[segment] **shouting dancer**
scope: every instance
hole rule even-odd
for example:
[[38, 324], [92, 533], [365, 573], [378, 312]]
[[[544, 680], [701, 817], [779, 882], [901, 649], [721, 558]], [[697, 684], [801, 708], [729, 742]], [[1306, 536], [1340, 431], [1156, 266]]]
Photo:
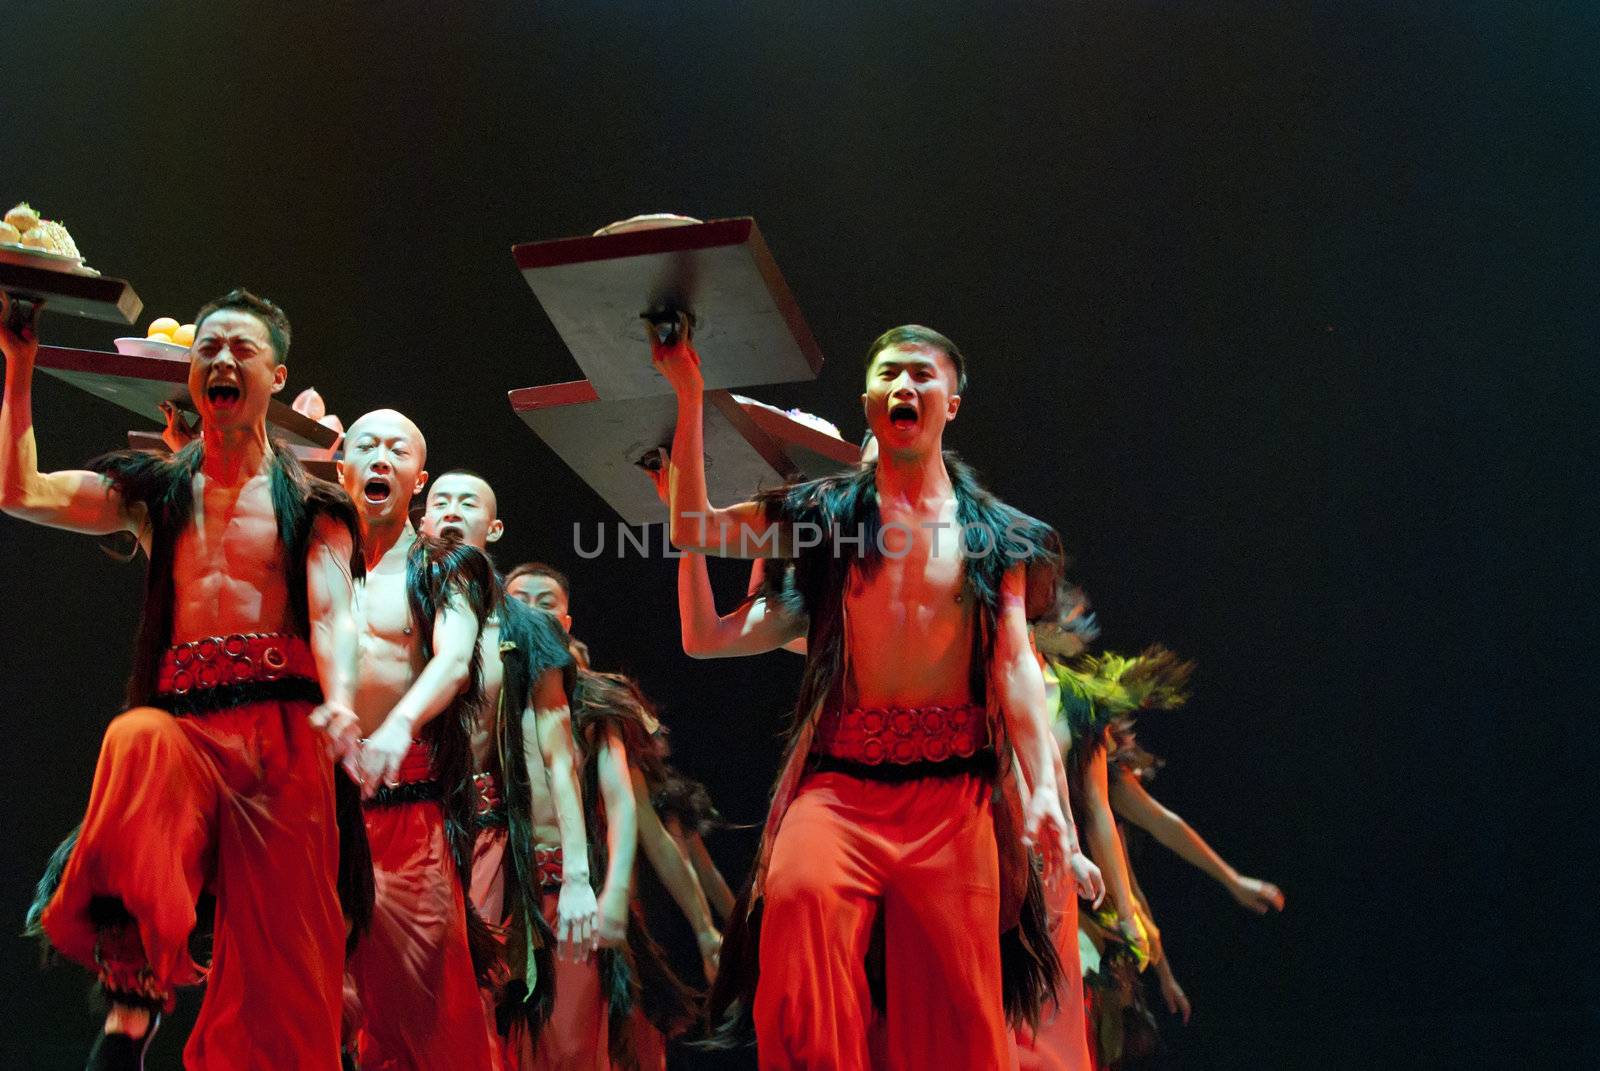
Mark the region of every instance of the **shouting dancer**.
[[[481, 631], [482, 691], [473, 737], [478, 833], [473, 860], [472, 899], [482, 917], [508, 933], [509, 985], [485, 986], [485, 1009], [492, 1029], [497, 1006], [503, 1006], [507, 1038], [491, 1034], [492, 1067], [537, 1067], [533, 1046], [557, 1005], [563, 1010], [556, 1033], [568, 1026], [567, 1006], [582, 1002], [585, 987], [598, 994], [591, 957], [597, 946], [597, 899], [590, 878], [587, 836], [569, 706], [576, 668], [564, 629], [554, 615], [535, 610], [519, 599], [502, 597]], [[452, 471], [433, 481], [422, 523], [424, 536], [459, 540], [484, 552], [504, 534], [496, 495], [485, 479], [465, 471]], [[589, 1058], [580, 1041], [571, 1048]]]
[[[90, 1059], [90, 1067], [139, 1067], [160, 1011], [172, 1007], [174, 987], [206, 981], [207, 993], [185, 1052], [186, 1067], [337, 1069], [341, 979], [346, 936], [339, 895], [340, 835], [335, 813], [335, 758], [351, 759], [357, 735], [353, 699], [357, 644], [351, 578], [361, 570], [351, 503], [336, 487], [307, 479], [290, 453], [267, 439], [267, 404], [286, 382], [290, 328], [281, 308], [237, 289], [200, 309], [189, 359], [189, 391], [202, 420], [200, 435], [170, 459], [132, 450], [106, 455], [89, 471], [39, 472], [31, 414], [31, 381], [37, 346], [33, 317], [0, 297], [0, 342], [8, 365], [0, 433], [0, 507], [15, 517], [82, 533], [133, 535], [150, 559], [127, 712], [113, 720], [105, 735], [86, 814], [74, 844], [64, 845], [35, 923], [57, 952], [96, 971], [110, 1006], [104, 1033]], [[187, 946], [198, 899], [207, 888], [216, 896], [215, 939], [209, 972], [193, 963]]]
[[478, 633], [497, 596], [497, 580], [487, 557], [469, 545], [419, 538], [408, 516], [410, 503], [427, 482], [425, 439], [415, 425], [398, 411], [378, 410], [356, 420], [348, 431], [340, 475], [360, 514], [366, 578], [357, 595], [362, 663], [354, 704], [364, 738], [359, 751], [366, 826], [374, 861], [376, 901], [371, 930], [350, 960], [352, 1030], [362, 1071], [479, 1071], [491, 1062], [476, 978], [488, 974], [499, 954], [496, 940], [467, 901], [475, 816], [470, 738], [479, 687]]
[[[1057, 538], [1046, 526], [997, 502], [961, 463], [941, 452], [943, 429], [959, 408], [966, 378], [962, 354], [946, 337], [920, 326], [888, 331], [869, 348], [863, 404], [881, 456], [853, 473], [797, 485], [730, 509], [711, 509], [705, 489], [702, 429], [703, 385], [684, 322], [668, 342], [652, 331], [653, 359], [679, 398], [669, 496], [673, 543], [689, 551], [794, 556], [793, 592], [808, 623], [808, 655], [789, 760], [779, 782], [749, 897], [765, 899], [761, 920], [754, 1016], [761, 1065], [859, 1068], [869, 1064], [867, 949], [880, 914], [885, 932], [885, 1050], [894, 1065], [991, 1067], [1008, 1062], [1007, 1012], [1030, 1017], [1052, 990], [1057, 966], [1045, 932], [1039, 885], [1025, 849], [1037, 844], [1052, 865], [1068, 860], [1085, 893], [1097, 893], [1099, 875], [1079, 851], [1060, 796], [1059, 762], [1046, 724], [1043, 679], [1028, 642], [1027, 621], [1054, 601]], [[1030, 792], [1025, 815], [1011, 778], [1013, 746]], [[1023, 964], [1002, 972], [1002, 933]], [[724, 963], [724, 992], [729, 972], [756, 965]]]

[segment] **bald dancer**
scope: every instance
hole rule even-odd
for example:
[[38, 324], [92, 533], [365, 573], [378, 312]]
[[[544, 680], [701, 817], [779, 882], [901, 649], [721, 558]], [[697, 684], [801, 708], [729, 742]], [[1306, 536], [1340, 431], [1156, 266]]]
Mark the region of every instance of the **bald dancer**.
[[[484, 988], [485, 1011], [491, 1034], [492, 1068], [535, 1066], [533, 1045], [560, 1001], [575, 1002], [594, 976], [592, 957], [598, 944], [596, 895], [590, 881], [587, 833], [569, 705], [576, 669], [565, 630], [555, 616], [535, 610], [516, 598], [501, 598], [480, 632], [479, 655], [483, 666], [481, 696], [472, 735], [479, 831], [473, 857], [472, 899], [483, 918], [518, 937], [507, 947], [510, 989], [503, 983]], [[477, 474], [458, 469], [437, 478], [427, 494], [421, 532], [436, 539], [457, 540], [486, 553], [505, 534], [494, 489]], [[508, 1036], [500, 1036], [495, 1011], [503, 1002]]]
[[467, 900], [474, 817], [470, 736], [480, 687], [479, 633], [496, 600], [497, 581], [487, 557], [470, 545], [419, 538], [409, 518], [410, 504], [427, 483], [425, 438], [412, 421], [394, 410], [374, 410], [349, 427], [339, 478], [359, 511], [367, 576], [357, 593], [362, 662], [354, 704], [363, 738], [358, 761], [375, 872], [376, 902], [371, 932], [350, 960], [351, 1015], [358, 1066], [367, 1071], [480, 1071], [493, 1061], [478, 994], [478, 976], [491, 970], [499, 949]]

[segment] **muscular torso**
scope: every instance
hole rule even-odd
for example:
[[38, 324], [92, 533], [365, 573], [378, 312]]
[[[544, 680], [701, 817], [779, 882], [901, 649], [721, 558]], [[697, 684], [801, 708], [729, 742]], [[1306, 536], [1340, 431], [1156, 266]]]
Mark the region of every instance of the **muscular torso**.
[[263, 472], [237, 487], [225, 486], [198, 472], [193, 478], [193, 517], [175, 545], [173, 572], [174, 595], [173, 644], [236, 633], [283, 631], [288, 625], [288, 596], [284, 575], [283, 548], [279, 540], [267, 472]]
[[[952, 705], [972, 701], [969, 672], [975, 621], [971, 594], [966, 591], [954, 496], [935, 508], [921, 510], [891, 505], [880, 505], [882, 524], [905, 526], [885, 531], [883, 545], [887, 551], [871, 573], [852, 566], [845, 602], [850, 673], [847, 682], [847, 703], [862, 706]], [[931, 529], [921, 525], [943, 521], [948, 527]]]
[[412, 620], [406, 593], [406, 556], [411, 540], [402, 539], [384, 555], [379, 563], [367, 571], [365, 580], [356, 586], [355, 608], [360, 628], [360, 664], [354, 704], [363, 737], [373, 734], [415, 681], [423, 667], [420, 626]]

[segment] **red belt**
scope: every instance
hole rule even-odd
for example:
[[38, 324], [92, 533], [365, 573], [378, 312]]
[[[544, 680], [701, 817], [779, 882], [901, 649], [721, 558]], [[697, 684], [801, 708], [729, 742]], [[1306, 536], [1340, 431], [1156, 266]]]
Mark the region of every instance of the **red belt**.
[[504, 802], [497, 780], [491, 772], [480, 772], [473, 775], [476, 813], [480, 817], [501, 810]]
[[546, 889], [560, 886], [563, 878], [563, 853], [560, 846], [551, 848], [534, 847], [534, 868], [539, 876], [541, 887]]
[[287, 678], [317, 679], [315, 661], [307, 644], [299, 637], [285, 633], [262, 634], [256, 633], [207, 638], [169, 647], [162, 655], [158, 672], [157, 692], [181, 696], [192, 692], [252, 682], [270, 681]]
[[900, 765], [970, 758], [990, 745], [987, 711], [982, 706], [967, 704], [955, 706], [928, 706], [912, 708], [858, 708], [824, 711], [817, 724], [813, 749], [816, 754], [866, 765]]

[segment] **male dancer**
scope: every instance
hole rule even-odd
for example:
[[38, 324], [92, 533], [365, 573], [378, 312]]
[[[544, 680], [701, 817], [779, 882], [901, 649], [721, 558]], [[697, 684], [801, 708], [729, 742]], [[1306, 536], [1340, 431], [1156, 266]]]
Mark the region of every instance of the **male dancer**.
[[366, 1071], [480, 1071], [492, 1062], [475, 978], [498, 953], [493, 937], [466, 903], [474, 817], [469, 736], [477, 694], [479, 629], [496, 599], [497, 582], [487, 557], [468, 545], [419, 538], [408, 517], [409, 505], [427, 481], [425, 440], [414, 424], [399, 412], [379, 409], [356, 420], [349, 429], [339, 476], [360, 514], [367, 577], [356, 598], [361, 627], [361, 668], [354, 704], [364, 738], [358, 756], [377, 891], [372, 929], [350, 960], [359, 1066]]
[[[960, 406], [965, 363], [954, 343], [925, 327], [900, 328], [882, 335], [869, 350], [863, 407], [880, 447], [880, 460], [851, 474], [798, 485], [729, 509], [711, 509], [705, 490], [702, 418], [703, 385], [685, 320], [667, 342], [652, 330], [653, 361], [677, 394], [679, 412], [672, 450], [670, 529], [675, 546], [705, 552], [796, 555], [795, 589], [809, 618], [808, 656], [790, 759], [779, 783], [750, 896], [765, 898], [754, 1016], [762, 1066], [862, 1067], [868, 1064], [866, 952], [880, 910], [886, 933], [887, 1053], [905, 1066], [999, 1067], [1007, 1062], [1006, 1010], [1035, 1015], [1056, 971], [1025, 846], [1038, 844], [1049, 865], [1068, 858], [1085, 893], [1094, 892], [1099, 876], [1080, 852], [1063, 809], [1039, 670], [1028, 643], [1027, 620], [1053, 601], [1056, 538], [1045, 526], [995, 501], [960, 463], [941, 454], [942, 430]], [[1003, 1004], [1000, 935], [1023, 920], [1031, 931], [1014, 946], [1033, 960], [1029, 967], [1005, 973], [1017, 986]], [[1031, 792], [1025, 820], [993, 786], [1008, 786], [1012, 744]]]
[[[290, 325], [280, 308], [241, 289], [201, 308], [189, 368], [189, 391], [202, 420], [201, 436], [170, 459], [131, 450], [105, 456], [89, 471], [39, 472], [31, 412], [36, 316], [0, 295], [0, 345], [8, 365], [0, 432], [0, 509], [25, 520], [89, 534], [132, 533], [151, 559], [127, 710], [107, 728], [83, 825], [37, 923], [56, 951], [97, 971], [110, 1009], [90, 1067], [139, 1067], [160, 1010], [171, 1008], [175, 986], [207, 981], [207, 993], [184, 1055], [188, 1067], [335, 1069], [339, 1063], [339, 996], [346, 931], [339, 900], [333, 756], [350, 759], [357, 735], [353, 705], [356, 635], [352, 611], [352, 574], [360, 572], [351, 504], [335, 487], [308, 480], [291, 455], [266, 437], [267, 403], [286, 383]], [[187, 944], [199, 895], [209, 887], [217, 897], [212, 967], [205, 972], [191, 960]]]
[[[638, 816], [640, 846], [695, 934], [707, 980], [714, 979], [722, 937], [715, 925], [708, 898], [692, 859], [664, 822], [655, 805], [655, 795], [665, 787], [672, 774], [660, 756], [660, 747], [652, 740], [648, 755], [630, 755], [630, 773]], [[517, 566], [507, 577], [507, 594], [554, 614], [566, 628], [571, 628], [570, 585], [565, 575], [545, 563], [532, 562]], [[663, 730], [647, 702], [636, 705], [647, 737], [656, 737]]]
[[[562, 1030], [572, 1017], [567, 1010], [586, 989], [599, 993], [591, 956], [597, 945], [595, 892], [590, 882], [587, 838], [568, 699], [576, 678], [565, 631], [553, 615], [535, 611], [516, 598], [501, 598], [479, 635], [479, 656], [483, 665], [481, 698], [472, 735], [479, 831], [473, 858], [472, 898], [481, 916], [501, 929], [519, 931], [523, 939], [508, 948], [515, 997], [509, 1039], [502, 1040], [497, 1029], [490, 1038], [494, 1068], [537, 1065], [518, 1056], [543, 1027], [553, 1008], [544, 997], [552, 982]], [[484, 552], [504, 534], [495, 494], [486, 481], [470, 472], [452, 471], [434, 480], [422, 522], [424, 536], [457, 540]], [[504, 986], [489, 986], [484, 989], [485, 1009], [492, 1030]], [[518, 806], [506, 807], [507, 797], [518, 800]]]
[[[658, 738], [662, 728], [654, 710], [635, 682], [621, 675], [596, 673], [586, 667], [580, 672], [574, 705], [579, 734], [591, 734], [603, 726], [622, 747], [637, 825], [637, 843], [695, 933], [706, 979], [714, 979], [722, 940], [693, 860], [662, 820], [653, 795], [669, 783], [671, 776]], [[641, 911], [628, 920], [634, 889], [631, 869], [625, 898], [608, 905], [602, 895], [601, 916], [611, 913], [626, 929], [629, 956], [641, 993], [625, 1020], [614, 1003], [611, 1030], [614, 1041], [625, 1028], [629, 1044], [616, 1049], [626, 1062], [645, 1071], [666, 1066], [666, 1037], [680, 1033], [689, 1023], [696, 996], [678, 979], [644, 925]], [[513, 569], [507, 581], [508, 594], [555, 615], [567, 627], [571, 627], [570, 585], [564, 574], [544, 563], [530, 561]]]

